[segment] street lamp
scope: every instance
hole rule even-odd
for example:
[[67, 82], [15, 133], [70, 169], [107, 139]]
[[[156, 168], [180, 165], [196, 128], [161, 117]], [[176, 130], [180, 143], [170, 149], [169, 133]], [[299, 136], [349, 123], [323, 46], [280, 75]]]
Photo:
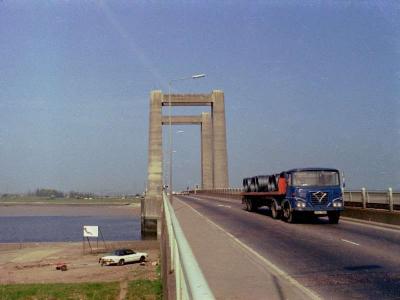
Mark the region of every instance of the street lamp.
[[173, 152], [173, 148], [172, 127], [172, 112], [171, 97], [171, 93], [172, 83], [179, 81], [181, 81], [191, 79], [198, 79], [203, 78], [207, 75], [203, 74], [196, 74], [191, 76], [175, 79], [170, 80], [168, 84], [169, 116], [169, 155], [170, 153], [169, 162], [169, 189], [170, 193], [169, 198], [171, 205], [173, 201], [173, 198], [172, 193], [173, 195], [172, 180], [173, 176], [172, 175], [172, 170]]

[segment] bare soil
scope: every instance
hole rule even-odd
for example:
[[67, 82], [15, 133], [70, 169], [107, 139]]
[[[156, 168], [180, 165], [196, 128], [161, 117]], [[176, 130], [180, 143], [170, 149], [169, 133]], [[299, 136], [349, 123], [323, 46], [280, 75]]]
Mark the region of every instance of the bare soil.
[[[106, 242], [106, 250], [100, 243], [98, 249], [93, 249], [91, 254], [90, 249], [86, 243], [84, 255], [82, 243], [35, 243], [13, 244], [0, 244], [0, 284], [31, 283], [64, 283], [87, 282], [101, 282], [120, 281], [140, 279], [157, 279], [157, 266], [159, 262], [159, 241], [130, 241], [128, 242]], [[135, 263], [122, 266], [100, 266], [98, 259], [106, 253], [118, 248], [126, 247], [139, 251], [147, 252], [149, 256], [145, 264]], [[67, 264], [67, 271], [56, 270], [56, 265], [62, 263]]]

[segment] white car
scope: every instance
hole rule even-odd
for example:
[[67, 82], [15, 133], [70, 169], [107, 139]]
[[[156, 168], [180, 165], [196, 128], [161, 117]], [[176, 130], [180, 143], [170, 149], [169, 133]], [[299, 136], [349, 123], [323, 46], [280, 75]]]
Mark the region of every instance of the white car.
[[100, 262], [101, 266], [106, 265], [111, 265], [116, 264], [121, 266], [127, 263], [134, 262], [144, 262], [148, 256], [148, 254], [143, 252], [136, 252], [130, 249], [117, 249], [110, 255], [102, 257], [99, 260], [99, 264]]

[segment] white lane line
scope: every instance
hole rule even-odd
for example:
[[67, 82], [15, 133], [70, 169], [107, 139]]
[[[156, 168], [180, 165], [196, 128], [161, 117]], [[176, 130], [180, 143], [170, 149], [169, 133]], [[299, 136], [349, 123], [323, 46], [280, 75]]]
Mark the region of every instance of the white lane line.
[[216, 206], [221, 207], [231, 208], [232, 207], [228, 205], [224, 205], [220, 204]]
[[359, 246], [360, 244], [344, 239], [341, 239], [341, 241], [355, 245]]
[[[253, 249], [245, 244], [233, 235], [211, 220], [204, 215], [199, 212], [191, 206], [181, 200], [178, 201], [188, 207], [201, 217], [206, 221], [211, 224], [224, 233], [246, 250], [262, 261], [264, 263], [270, 268], [272, 272], [274, 272], [280, 276], [285, 279], [304, 293], [311, 299], [320, 300], [321, 298], [313, 291], [300, 284], [297, 280], [293, 278], [284, 271], [275, 265]], [[203, 200], [196, 197], [190, 197], [199, 200]]]

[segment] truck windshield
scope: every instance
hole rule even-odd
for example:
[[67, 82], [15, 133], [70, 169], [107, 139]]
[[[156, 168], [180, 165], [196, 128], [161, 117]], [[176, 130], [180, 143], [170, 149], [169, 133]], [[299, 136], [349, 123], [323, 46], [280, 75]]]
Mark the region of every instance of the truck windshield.
[[339, 185], [339, 176], [338, 172], [332, 171], [301, 171], [292, 173], [292, 185], [295, 186], [332, 186]]

